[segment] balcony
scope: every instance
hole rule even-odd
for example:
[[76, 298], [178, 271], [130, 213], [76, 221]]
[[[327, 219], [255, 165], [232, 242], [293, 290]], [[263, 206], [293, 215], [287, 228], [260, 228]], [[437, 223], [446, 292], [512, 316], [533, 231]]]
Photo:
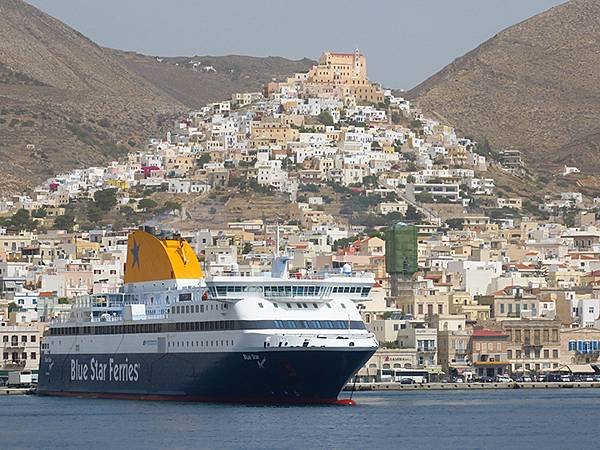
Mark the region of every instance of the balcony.
[[3, 360], [2, 362], [1, 369], [4, 370], [8, 370], [21, 369], [25, 367], [26, 365], [26, 360], [22, 360], [20, 359], [18, 360]]
[[488, 366], [486, 367], [495, 366], [505, 366], [510, 364], [511, 363], [507, 360], [488, 360], [484, 361], [474, 361], [473, 364], [475, 366]]
[[436, 352], [437, 350], [437, 348], [435, 347], [417, 347], [417, 351], [420, 352]]
[[14, 343], [6, 343], [4, 349], [6, 351], [17, 351], [25, 349], [26, 343], [16, 343], [12, 342]]

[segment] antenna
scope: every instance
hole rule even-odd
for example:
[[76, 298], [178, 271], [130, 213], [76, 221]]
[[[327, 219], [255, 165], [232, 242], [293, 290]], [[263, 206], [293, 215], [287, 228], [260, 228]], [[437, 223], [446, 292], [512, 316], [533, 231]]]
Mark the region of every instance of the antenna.
[[280, 256], [279, 251], [280, 242], [279, 223], [279, 219], [277, 219], [276, 226], [276, 240], [275, 257], [279, 257]]

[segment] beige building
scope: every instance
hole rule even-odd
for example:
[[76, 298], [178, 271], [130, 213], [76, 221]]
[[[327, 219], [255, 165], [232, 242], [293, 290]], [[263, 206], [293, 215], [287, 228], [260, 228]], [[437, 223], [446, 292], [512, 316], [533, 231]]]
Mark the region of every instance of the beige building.
[[39, 364], [39, 354], [40, 342], [44, 328], [44, 324], [36, 322], [20, 323], [16, 324], [2, 320], [0, 323], [0, 345], [2, 345], [2, 364], [0, 368], [0, 372], [30, 370], [37, 371]]
[[600, 329], [596, 328], [565, 328], [560, 331], [560, 361], [561, 365], [574, 364], [582, 364], [597, 363], [600, 355]]
[[479, 328], [473, 330], [471, 338], [471, 359], [475, 373], [479, 376], [495, 377], [499, 375], [506, 374], [510, 367], [510, 363], [507, 357], [507, 352], [509, 344], [509, 336], [506, 332], [490, 329]]
[[412, 315], [416, 319], [421, 320], [425, 320], [435, 315], [443, 315], [449, 313], [449, 294], [432, 294], [426, 295], [409, 293], [408, 295], [402, 296], [396, 301], [397, 306], [406, 314]]
[[561, 322], [554, 320], [508, 320], [502, 322], [503, 329], [509, 336], [509, 342], [507, 348], [507, 357], [513, 373], [528, 372], [542, 373], [559, 367], [561, 362], [560, 357], [560, 336]]
[[435, 316], [429, 321], [432, 328], [437, 329], [438, 341], [438, 363], [441, 367], [443, 372], [448, 375], [461, 374], [467, 370], [470, 364], [469, 353], [471, 334], [472, 330], [466, 327], [466, 319], [465, 315], [444, 315], [442, 316]]
[[334, 94], [335, 89], [335, 95], [345, 98], [353, 97], [356, 101], [361, 102], [381, 103], [384, 99], [383, 91], [375, 83], [371, 83], [368, 79], [366, 67], [366, 58], [358, 49], [353, 53], [342, 53], [326, 52], [322, 54], [317, 65], [312, 68], [307, 75], [307, 89], [314, 94]]
[[298, 129], [293, 128], [282, 121], [257, 121], [252, 122], [251, 131], [251, 145], [253, 148], [266, 147], [273, 145], [285, 146], [289, 142], [298, 140], [299, 133]]
[[362, 381], [380, 381], [381, 371], [391, 369], [404, 369], [417, 367], [417, 363], [416, 350], [412, 349], [395, 349], [379, 348], [376, 352], [357, 373], [358, 379]]
[[465, 314], [467, 322], [484, 322], [490, 319], [490, 305], [480, 305], [476, 299], [472, 298], [470, 294], [464, 291], [455, 291], [450, 294], [449, 310], [450, 314]]

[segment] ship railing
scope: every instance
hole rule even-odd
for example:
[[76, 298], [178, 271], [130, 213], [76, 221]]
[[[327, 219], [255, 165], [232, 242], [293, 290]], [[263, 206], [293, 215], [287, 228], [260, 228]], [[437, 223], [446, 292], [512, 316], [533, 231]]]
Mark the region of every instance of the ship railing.
[[[125, 321], [124, 316], [118, 315], [120, 316], [103, 317], [105, 318], [99, 317], [92, 317], [89, 322], [95, 323], [114, 322], [121, 322]], [[149, 320], [157, 320], [169, 318], [167, 314], [154, 314], [150, 315], [146, 314], [143, 319], [134, 319], [133, 322], [143, 322]]]
[[265, 280], [326, 280], [330, 278], [340, 278], [340, 277], [352, 279], [353, 278], [374, 278], [374, 274], [372, 272], [362, 271], [356, 271], [343, 273], [338, 271], [332, 272], [320, 272], [307, 274], [303, 274], [300, 272], [290, 272], [288, 278], [282, 278], [271, 276], [271, 272], [263, 272], [256, 274], [249, 274], [249, 275], [231, 272], [227, 272], [215, 274], [208, 277], [208, 282], [213, 279], [222, 277], [227, 278], [239, 277], [244, 278], [246, 277], [251, 278], [261, 278]]

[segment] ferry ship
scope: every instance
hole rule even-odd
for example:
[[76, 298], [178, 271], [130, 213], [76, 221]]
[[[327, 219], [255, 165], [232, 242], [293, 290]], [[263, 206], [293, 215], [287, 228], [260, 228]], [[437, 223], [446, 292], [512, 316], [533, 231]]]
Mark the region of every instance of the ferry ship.
[[367, 330], [355, 305], [368, 299], [374, 280], [372, 275], [337, 274], [329, 277], [290, 277], [287, 266], [288, 258], [275, 256], [271, 272], [258, 276], [216, 276], [205, 280], [200, 263], [188, 241], [176, 238], [161, 238], [140, 229], [129, 234], [123, 286], [118, 293], [76, 298], [69, 320], [51, 324], [42, 339], [38, 393], [44, 395], [80, 396], [133, 399], [250, 403], [339, 403], [338, 396], [342, 388], [379, 347], [375, 336]]

